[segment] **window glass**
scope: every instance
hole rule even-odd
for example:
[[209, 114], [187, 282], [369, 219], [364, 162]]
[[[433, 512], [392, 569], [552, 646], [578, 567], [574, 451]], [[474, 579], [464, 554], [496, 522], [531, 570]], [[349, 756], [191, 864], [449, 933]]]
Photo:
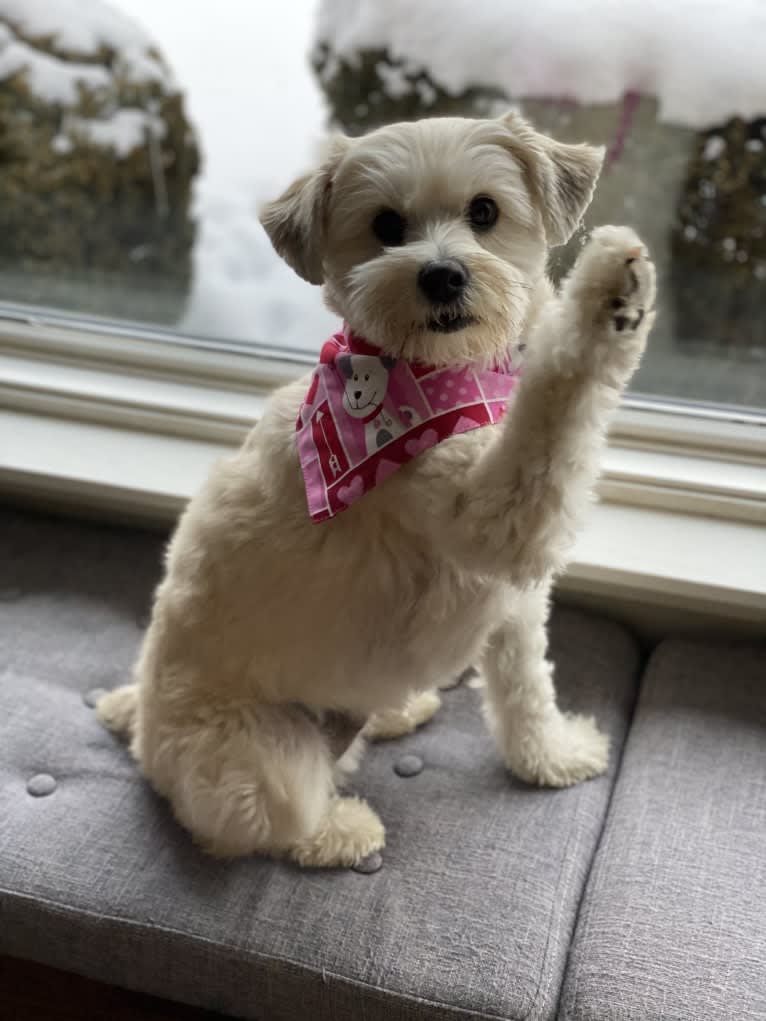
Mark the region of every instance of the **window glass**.
[[766, 405], [766, 66], [766, 7], [757, 0], [713, 0], [629, 8], [602, 0], [584, 4], [440, 0], [322, 0], [294, 0], [277, 6], [262, 0], [218, 0], [214, 8], [183, 0], [0, 0], [0, 301], [51, 307], [86, 316], [146, 322], [220, 340], [282, 345], [314, 352], [336, 324], [316, 289], [297, 278], [274, 254], [257, 218], [258, 207], [309, 166], [328, 125], [354, 134], [394, 119], [443, 114], [493, 115], [516, 104], [539, 128], [564, 141], [592, 141], [607, 146], [606, 167], [582, 231], [552, 258], [551, 271], [558, 277], [576, 256], [588, 226], [609, 221], [634, 225], [649, 244], [660, 274], [659, 318], [633, 389], [654, 396], [764, 409]]

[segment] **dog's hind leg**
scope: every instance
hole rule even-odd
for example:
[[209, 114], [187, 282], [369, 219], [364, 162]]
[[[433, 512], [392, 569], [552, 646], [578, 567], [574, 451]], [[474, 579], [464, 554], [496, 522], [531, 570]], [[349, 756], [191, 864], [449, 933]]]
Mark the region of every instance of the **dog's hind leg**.
[[323, 730], [306, 712], [296, 706], [237, 704], [208, 710], [196, 720], [193, 728], [163, 727], [153, 715], [152, 726], [143, 732], [139, 758], [146, 774], [161, 793], [169, 797], [176, 816], [205, 850], [216, 856], [231, 857], [257, 853], [291, 857], [302, 865], [325, 866], [351, 866], [385, 843], [383, 826], [371, 808], [357, 798], [339, 798], [335, 788], [335, 756]]
[[385, 832], [382, 822], [370, 806], [360, 798], [336, 795], [331, 798], [319, 823], [312, 833], [294, 843], [289, 850], [290, 856], [300, 865], [318, 867], [353, 866], [373, 852], [383, 847], [385, 842]]

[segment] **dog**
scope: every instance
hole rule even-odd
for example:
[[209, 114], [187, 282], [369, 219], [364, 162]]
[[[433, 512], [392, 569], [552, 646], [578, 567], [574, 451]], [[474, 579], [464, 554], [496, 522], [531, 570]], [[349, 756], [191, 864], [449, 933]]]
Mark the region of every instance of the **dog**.
[[[504, 416], [424, 449], [341, 512], [317, 523], [309, 517], [297, 438], [311, 378], [281, 388], [238, 452], [220, 462], [188, 506], [173, 536], [132, 683], [103, 696], [97, 710], [105, 725], [126, 735], [142, 771], [200, 845], [217, 856], [268, 853], [308, 866], [351, 866], [384, 845], [384, 826], [370, 804], [341, 790], [368, 737], [396, 736], [425, 722], [438, 708], [437, 686], [470, 664], [482, 665], [486, 718], [502, 759], [513, 774], [532, 784], [562, 787], [599, 775], [608, 765], [608, 742], [591, 718], [561, 713], [545, 646], [549, 592], [590, 500], [606, 426], [641, 356], [653, 320], [654, 270], [641, 240], [625, 226], [595, 229], [558, 292], [545, 275], [548, 251], [570, 239], [590, 201], [604, 152], [588, 145], [564, 145], [539, 134], [516, 113], [496, 119], [437, 118], [382, 127], [363, 137], [331, 139], [318, 166], [263, 209], [262, 221], [277, 253], [308, 283], [324, 286], [326, 303], [382, 360], [432, 371], [487, 371], [524, 346], [524, 369]], [[350, 415], [376, 403], [386, 381], [370, 378], [347, 388]]]

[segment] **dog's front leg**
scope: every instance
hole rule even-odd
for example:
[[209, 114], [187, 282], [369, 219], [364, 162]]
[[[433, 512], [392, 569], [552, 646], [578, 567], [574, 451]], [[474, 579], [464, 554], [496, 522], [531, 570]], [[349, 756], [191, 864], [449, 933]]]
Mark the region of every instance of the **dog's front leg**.
[[562, 288], [561, 295], [545, 309], [530, 338], [530, 360], [500, 437], [465, 475], [453, 507], [447, 531], [453, 554], [468, 567], [507, 579], [520, 588], [536, 584], [561, 567], [598, 473], [599, 457], [608, 421], [642, 354], [653, 319], [654, 269], [639, 238], [629, 228], [603, 227], [595, 231]]
[[553, 679], [553, 665], [547, 658], [548, 583], [522, 591], [508, 591], [506, 620], [491, 636], [484, 654], [483, 669], [485, 680], [485, 709], [489, 725], [504, 760], [515, 776], [529, 783], [557, 787], [565, 787], [602, 773], [607, 768], [609, 740], [597, 728], [592, 718], [562, 712], [557, 705]]

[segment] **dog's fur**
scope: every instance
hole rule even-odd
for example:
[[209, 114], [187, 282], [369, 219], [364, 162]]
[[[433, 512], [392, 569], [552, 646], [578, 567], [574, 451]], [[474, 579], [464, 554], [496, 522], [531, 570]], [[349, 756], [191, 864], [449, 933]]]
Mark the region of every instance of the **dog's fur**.
[[[532, 783], [564, 787], [604, 771], [608, 746], [592, 719], [562, 714], [556, 703], [545, 633], [549, 590], [589, 498], [607, 421], [640, 358], [653, 319], [654, 273], [640, 240], [627, 227], [597, 229], [557, 295], [544, 273], [549, 246], [567, 241], [588, 205], [603, 156], [590, 146], [564, 146], [537, 134], [517, 116], [494, 120], [440, 119], [385, 127], [357, 140], [335, 139], [321, 166], [264, 209], [263, 221], [276, 249], [301, 276], [326, 288], [327, 302], [354, 330], [388, 355], [440, 365], [491, 364], [509, 348], [528, 347], [519, 394], [503, 424], [458, 435], [422, 454], [336, 519], [311, 523], [295, 447], [295, 421], [309, 382], [302, 380], [278, 392], [238, 453], [219, 464], [178, 523], [134, 681], [102, 698], [98, 712], [108, 727], [131, 734], [131, 749], [146, 775], [200, 844], [217, 855], [284, 854], [305, 865], [350, 865], [384, 844], [384, 826], [366, 802], [339, 794], [335, 784], [360, 750], [353, 733], [366, 722], [370, 736], [391, 736], [413, 729], [439, 708], [434, 688], [473, 662], [484, 666], [486, 714], [503, 759], [516, 775]], [[460, 311], [474, 320], [454, 333], [433, 328], [434, 316], [455, 315], [455, 308], [433, 308], [417, 288], [418, 271], [439, 257], [460, 260], [471, 277]], [[390, 208], [407, 218], [403, 245], [383, 248], [370, 225], [380, 210]], [[476, 195], [490, 195], [499, 207], [499, 221], [486, 233], [472, 229], [465, 212]]]

